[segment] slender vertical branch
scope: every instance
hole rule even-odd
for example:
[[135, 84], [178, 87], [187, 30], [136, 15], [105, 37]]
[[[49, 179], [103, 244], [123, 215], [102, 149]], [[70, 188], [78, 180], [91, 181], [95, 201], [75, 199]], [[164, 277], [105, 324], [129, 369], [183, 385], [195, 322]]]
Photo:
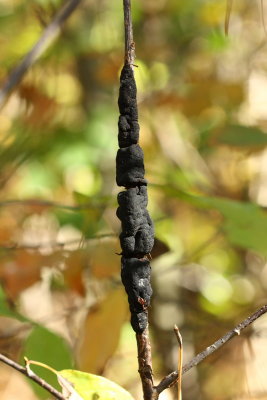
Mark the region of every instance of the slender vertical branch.
[[132, 66], [134, 62], [135, 56], [135, 45], [133, 39], [133, 29], [132, 25], [131, 8], [131, 0], [123, 0], [124, 16], [125, 39], [125, 63], [129, 64]]
[[146, 328], [145, 331], [139, 334], [136, 334], [138, 357], [139, 372], [142, 383], [144, 398], [144, 400], [150, 400], [158, 398], [158, 393], [155, 389], [153, 383], [152, 363], [151, 354], [151, 346], [150, 344], [148, 328]]
[[151, 348], [148, 330], [148, 312], [152, 290], [150, 283], [151, 268], [148, 256], [153, 248], [154, 240], [154, 233], [153, 224], [147, 210], [147, 182], [145, 178], [144, 157], [143, 151], [139, 145], [139, 135], [138, 112], [136, 97], [137, 93], [133, 69], [133, 64], [135, 56], [131, 12], [131, 0], [123, 0], [125, 35], [125, 59], [120, 78], [120, 89], [118, 102], [120, 114], [118, 125], [119, 129], [118, 136], [119, 148], [116, 159], [116, 180], [118, 185], [125, 188], [118, 196], [118, 203], [117, 216], [121, 220], [122, 230], [120, 237], [122, 251], [121, 268], [121, 278], [128, 296], [129, 307], [131, 312], [131, 325], [136, 334], [140, 378], [142, 382], [144, 400], [157, 400], [158, 394], [153, 385], [153, 379], [151, 355]]

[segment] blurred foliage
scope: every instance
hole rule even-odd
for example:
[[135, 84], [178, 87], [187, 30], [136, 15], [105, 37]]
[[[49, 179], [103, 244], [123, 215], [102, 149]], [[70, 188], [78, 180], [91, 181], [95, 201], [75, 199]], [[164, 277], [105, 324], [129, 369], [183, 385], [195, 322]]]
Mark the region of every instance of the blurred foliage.
[[[158, 240], [152, 263], [154, 295], [150, 314], [156, 380], [176, 368], [177, 346], [172, 330], [174, 323], [178, 324], [183, 336], [186, 361], [266, 301], [267, 277], [266, 252], [267, 116], [267, 74], [266, 39], [257, 2], [245, 0], [234, 2], [227, 38], [224, 33], [226, 0], [133, 0], [134, 32], [137, 56], [135, 73], [137, 82], [141, 131], [140, 142], [144, 149], [149, 190], [149, 206]], [[59, 38], [50, 46], [12, 94], [0, 112], [0, 277], [2, 288], [0, 294], [0, 351], [20, 360], [24, 353], [58, 368], [58, 360], [63, 361], [59, 368], [77, 367], [112, 379], [130, 391], [136, 399], [142, 396], [137, 371], [134, 335], [129, 326], [126, 298], [120, 289], [118, 235], [120, 228], [116, 215], [115, 157], [117, 149], [118, 79], [123, 60], [123, 22], [122, 1], [85, 0], [66, 23]], [[262, 318], [252, 329], [207, 360], [184, 378], [183, 398], [200, 400], [257, 399], [267, 396], [264, 361], [266, 344], [263, 334], [266, 330], [266, 319]], [[31, 48], [64, 0], [0, 0], [0, 79], [4, 83], [12, 69]], [[13, 399], [10, 391], [21, 377], [11, 375], [1, 387], [0, 398]], [[32, 400], [40, 397], [32, 392]], [[172, 392], [161, 395], [171, 398]]]

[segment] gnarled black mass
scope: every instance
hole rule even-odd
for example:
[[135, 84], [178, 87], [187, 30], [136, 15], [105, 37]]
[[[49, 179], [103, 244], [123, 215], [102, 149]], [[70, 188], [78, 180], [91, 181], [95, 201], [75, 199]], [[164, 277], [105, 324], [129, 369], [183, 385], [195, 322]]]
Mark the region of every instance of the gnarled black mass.
[[154, 233], [153, 224], [147, 210], [147, 182], [144, 177], [145, 173], [143, 152], [141, 148], [138, 144], [139, 134], [138, 114], [136, 98], [136, 85], [131, 65], [125, 64], [121, 73], [119, 98], [118, 102], [120, 113], [118, 125], [119, 130], [118, 139], [120, 148], [117, 153], [116, 162], [116, 179], [118, 186], [123, 186], [127, 189], [118, 194], [118, 204], [117, 215], [121, 222], [122, 230], [120, 237], [122, 252], [121, 277], [127, 293], [131, 315], [131, 324], [136, 333], [141, 333], [146, 329], [148, 321], [148, 313], [147, 308], [149, 307], [152, 290], [150, 283], [150, 277], [151, 269], [149, 261], [146, 256], [151, 252], [154, 242]]
[[133, 73], [131, 66], [127, 64], [123, 67], [120, 78], [120, 87], [118, 103], [120, 112], [119, 123], [118, 121], [119, 130], [118, 139], [120, 148], [129, 146], [132, 144], [137, 144], [139, 137], [138, 111], [137, 108], [136, 95], [137, 93], [135, 81]]
[[144, 158], [143, 151], [137, 143], [128, 147], [122, 148], [118, 150], [116, 160], [116, 180], [118, 186], [123, 186], [127, 187], [138, 184], [146, 184], [147, 182], [144, 178], [145, 171], [144, 166]]
[[132, 322], [134, 330], [138, 329], [138, 331], [142, 331], [142, 321], [147, 320], [143, 316], [147, 314], [147, 309], [150, 304], [150, 300], [152, 293], [152, 289], [150, 283], [151, 268], [148, 260], [146, 259], [130, 258], [122, 257], [122, 263], [121, 274], [122, 282], [128, 295], [128, 300], [130, 309], [132, 316]]
[[151, 252], [154, 242], [154, 233], [152, 221], [146, 208], [147, 204], [147, 189], [145, 185], [140, 187], [135, 187], [119, 193], [118, 198], [119, 206], [117, 210], [117, 215], [122, 224], [122, 231], [120, 238], [123, 256], [135, 256], [137, 255], [142, 257]]

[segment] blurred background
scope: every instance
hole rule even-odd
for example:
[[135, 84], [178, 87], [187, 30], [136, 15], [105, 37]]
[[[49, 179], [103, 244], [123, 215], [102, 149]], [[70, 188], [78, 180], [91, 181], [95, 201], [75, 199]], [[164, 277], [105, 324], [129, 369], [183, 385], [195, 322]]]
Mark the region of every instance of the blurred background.
[[[155, 382], [176, 368], [178, 353], [173, 327], [177, 323], [183, 336], [185, 362], [266, 302], [267, 276], [267, 150], [267, 40], [264, 20], [267, 16], [267, 3], [254, 0], [240, 0], [233, 3], [228, 36], [223, 32], [227, 0], [134, 0], [132, 6], [136, 52], [136, 75], [141, 132], [140, 143], [145, 152], [146, 176], [149, 182], [149, 210], [154, 221], [157, 240], [152, 256], [153, 286], [154, 292], [150, 316]], [[23, 356], [46, 363], [57, 369], [75, 368], [105, 376], [129, 390], [136, 399], [142, 397], [138, 373], [135, 337], [130, 327], [127, 299], [120, 282], [120, 262], [118, 237], [120, 226], [115, 214], [116, 208], [115, 159], [117, 149], [118, 83], [124, 50], [122, 1], [84, 0], [66, 23], [58, 39], [52, 43], [7, 100], [0, 113], [0, 352], [22, 363]], [[254, 325], [184, 376], [183, 399], [210, 400], [267, 399], [266, 365], [267, 319], [263, 316]], [[58, 0], [0, 0], [0, 78], [3, 85], [12, 70], [32, 47], [64, 1]], [[49, 395], [6, 366], [0, 364], [0, 399], [13, 400], [19, 395], [20, 400], [48, 399]], [[175, 394], [175, 388], [162, 393], [161, 398], [171, 400]], [[36, 369], [43, 377], [54, 383], [45, 371]]]

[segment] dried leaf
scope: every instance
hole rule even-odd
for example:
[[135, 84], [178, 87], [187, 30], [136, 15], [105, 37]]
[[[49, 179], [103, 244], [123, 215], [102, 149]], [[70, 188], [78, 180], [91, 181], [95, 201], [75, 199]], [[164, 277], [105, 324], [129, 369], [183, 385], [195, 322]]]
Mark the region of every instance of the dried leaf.
[[78, 348], [78, 357], [79, 367], [83, 370], [98, 373], [102, 371], [107, 361], [113, 354], [117, 347], [120, 335], [120, 330], [126, 318], [128, 307], [123, 288], [119, 288], [109, 293], [106, 299], [96, 308], [92, 311], [89, 311], [85, 321], [83, 332], [83, 338]]
[[104, 238], [99, 240], [99, 238], [90, 251], [90, 266], [94, 277], [100, 279], [109, 278], [115, 275], [118, 275], [120, 271], [120, 258], [117, 254], [121, 252], [121, 250], [118, 238]]

